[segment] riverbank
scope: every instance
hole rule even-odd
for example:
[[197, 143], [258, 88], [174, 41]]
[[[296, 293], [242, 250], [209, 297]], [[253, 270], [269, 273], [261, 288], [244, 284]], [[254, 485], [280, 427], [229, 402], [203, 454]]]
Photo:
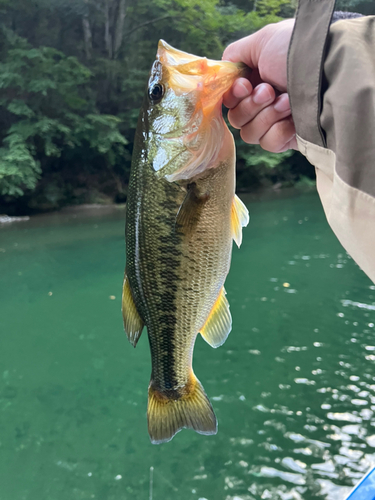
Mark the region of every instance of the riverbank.
[[[127, 203], [85, 203], [81, 204], [68, 205], [57, 210], [48, 210], [34, 211], [30, 213], [13, 214], [15, 212], [3, 213], [0, 208], [0, 229], [10, 224], [38, 219], [36, 220], [67, 215], [74, 219], [78, 217], [83, 219], [97, 216], [99, 213], [104, 216], [124, 210]], [[252, 192], [242, 191], [238, 192], [239, 196], [246, 202], [264, 201], [274, 199], [282, 199], [301, 195], [308, 192], [312, 192], [316, 189], [313, 183], [309, 184], [302, 184], [291, 187], [284, 187], [279, 183], [269, 187], [263, 187]]]
[[28, 223], [29, 225], [40, 224], [58, 224], [63, 220], [69, 221], [76, 220], [81, 220], [93, 218], [100, 216], [103, 217], [116, 213], [121, 213], [125, 212], [126, 204], [88, 204], [68, 206], [60, 209], [48, 212], [38, 213], [28, 216], [11, 216], [4, 214], [0, 214], [0, 229], [19, 223]]

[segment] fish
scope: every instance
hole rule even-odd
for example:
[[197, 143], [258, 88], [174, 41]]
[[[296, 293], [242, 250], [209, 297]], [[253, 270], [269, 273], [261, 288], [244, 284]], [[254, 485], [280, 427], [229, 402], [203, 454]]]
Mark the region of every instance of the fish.
[[203, 435], [217, 434], [217, 420], [211, 404], [192, 367], [193, 349], [198, 332], [214, 349], [223, 344], [232, 328], [232, 320], [224, 285], [230, 266], [233, 239], [239, 247], [242, 240], [242, 228], [249, 223], [249, 214], [244, 204], [235, 194], [235, 150], [234, 139], [222, 116], [222, 99], [224, 94], [244, 71], [244, 65], [225, 61], [216, 61], [182, 52], [160, 40], [155, 61], [152, 66], [136, 130], [128, 190], [126, 221], [126, 265], [123, 285], [122, 310], [125, 331], [131, 344], [135, 347], [145, 325], [148, 333], [152, 364], [147, 411], [148, 431], [152, 443], [157, 444], [170, 441], [177, 432], [184, 428], [190, 428]]

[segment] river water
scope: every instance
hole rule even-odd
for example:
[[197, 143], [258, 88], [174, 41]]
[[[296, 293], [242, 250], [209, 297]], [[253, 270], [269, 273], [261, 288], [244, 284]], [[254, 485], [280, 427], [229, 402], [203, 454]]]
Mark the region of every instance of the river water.
[[169, 443], [157, 446], [149, 444], [146, 420], [147, 389], [150, 372], [150, 356], [145, 333], [134, 350], [128, 342], [122, 328], [120, 304], [124, 259], [124, 213], [120, 210], [110, 213], [81, 211], [36, 218], [0, 228], [0, 318], [1, 338], [0, 361], [0, 500], [170, 500], [263, 500], [342, 500], [375, 460], [375, 286], [346, 254], [327, 225], [318, 197], [312, 194], [248, 202], [251, 218], [240, 250], [235, 249], [226, 288], [233, 318], [233, 329], [225, 345], [215, 351], [198, 337], [194, 353], [194, 368], [212, 402], [219, 421], [219, 434], [206, 437], [184, 429]]

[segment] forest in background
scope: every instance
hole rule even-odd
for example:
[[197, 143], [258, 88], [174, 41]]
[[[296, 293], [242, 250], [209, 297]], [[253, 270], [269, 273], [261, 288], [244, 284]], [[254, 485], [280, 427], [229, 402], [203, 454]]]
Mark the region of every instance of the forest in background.
[[[36, 0], [0, 0], [0, 212], [14, 215], [53, 210], [72, 204], [125, 202], [135, 128], [150, 68], [155, 56], [158, 39], [163, 38], [178, 49], [219, 60], [226, 45], [259, 29], [266, 24], [294, 16], [295, 0]], [[314, 170], [298, 152], [273, 154], [243, 143], [235, 131], [237, 150], [237, 184], [239, 190], [251, 191], [263, 186], [313, 184]], [[338, 0], [337, 9], [375, 15], [373, 0]]]

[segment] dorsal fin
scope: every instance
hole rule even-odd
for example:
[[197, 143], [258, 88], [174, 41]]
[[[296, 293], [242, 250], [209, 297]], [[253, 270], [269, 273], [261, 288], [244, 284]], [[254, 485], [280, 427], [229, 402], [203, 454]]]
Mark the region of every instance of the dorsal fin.
[[125, 271], [123, 288], [122, 301], [122, 312], [123, 316], [124, 328], [128, 338], [129, 342], [135, 347], [139, 339], [143, 329], [144, 323], [139, 314], [135, 305], [130, 286], [129, 280]]
[[233, 200], [232, 207], [231, 219], [232, 235], [233, 239], [239, 248], [242, 241], [242, 227], [246, 227], [249, 222], [249, 213], [246, 207], [237, 195], [235, 195]]
[[218, 297], [204, 325], [200, 331], [201, 334], [208, 344], [215, 348], [221, 346], [227, 338], [232, 328], [232, 318], [229, 309], [229, 305], [224, 287], [223, 287], [220, 292]]

